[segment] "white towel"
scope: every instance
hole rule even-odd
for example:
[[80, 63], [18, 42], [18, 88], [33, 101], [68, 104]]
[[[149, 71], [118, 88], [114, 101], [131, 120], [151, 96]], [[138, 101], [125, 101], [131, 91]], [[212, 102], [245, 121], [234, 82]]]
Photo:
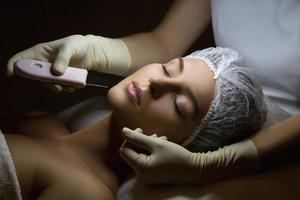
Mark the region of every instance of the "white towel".
[[20, 189], [14, 165], [13, 164], [12, 158], [9, 150], [4, 136], [0, 129], [0, 199], [3, 200], [22, 200], [21, 195]]

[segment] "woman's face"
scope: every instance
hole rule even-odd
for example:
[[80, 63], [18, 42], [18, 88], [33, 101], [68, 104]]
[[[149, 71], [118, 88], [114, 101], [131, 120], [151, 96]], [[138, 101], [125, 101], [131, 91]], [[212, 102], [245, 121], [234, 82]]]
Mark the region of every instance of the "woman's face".
[[201, 119], [207, 112], [213, 98], [215, 85], [214, 86], [213, 73], [208, 68], [206, 64], [200, 59], [190, 58], [176, 58], [165, 64], [150, 64], [141, 68], [133, 74], [124, 79], [108, 91], [108, 99], [113, 108], [115, 117], [117, 118], [118, 122], [127, 127], [134, 129], [138, 127], [142, 128], [145, 134], [151, 135], [155, 133], [159, 136], [167, 136], [168, 140], [180, 144], [189, 136]]

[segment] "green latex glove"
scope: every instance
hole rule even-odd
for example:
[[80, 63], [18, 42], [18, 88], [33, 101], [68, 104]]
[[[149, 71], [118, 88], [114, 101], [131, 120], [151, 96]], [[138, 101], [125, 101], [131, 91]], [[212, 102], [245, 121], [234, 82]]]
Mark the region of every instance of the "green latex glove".
[[[14, 75], [14, 64], [17, 60], [27, 58], [53, 63], [52, 72], [57, 75], [62, 75], [65, 71], [67, 66], [71, 66], [75, 67], [84, 68], [88, 70], [91, 70], [119, 75], [123, 75], [128, 71], [131, 61], [129, 51], [125, 43], [119, 39], [112, 39], [99, 36], [89, 35], [84, 36], [82, 35], [73, 35], [64, 38], [49, 42], [38, 44], [13, 56], [8, 62], [7, 67], [7, 75]], [[64, 90], [69, 91], [74, 88], [67, 87], [56, 84], [47, 85], [52, 89], [56, 91], [60, 91]]]
[[258, 166], [258, 154], [255, 146], [251, 140], [246, 140], [230, 145], [224, 147], [212, 152], [200, 153], [192, 153], [181, 146], [163, 139], [157, 137], [153, 137], [145, 135], [140, 131], [124, 128], [122, 131], [127, 142], [136, 147], [146, 150], [149, 154], [145, 153], [141, 153], [125, 145], [120, 148], [120, 154], [125, 161], [135, 170], [137, 177], [146, 183], [151, 184], [202, 184], [229, 177], [242, 175], [256, 171]]

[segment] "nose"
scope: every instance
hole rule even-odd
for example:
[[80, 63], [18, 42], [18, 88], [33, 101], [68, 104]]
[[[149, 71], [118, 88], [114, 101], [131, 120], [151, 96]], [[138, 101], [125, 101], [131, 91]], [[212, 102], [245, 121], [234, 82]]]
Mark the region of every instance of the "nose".
[[153, 78], [149, 79], [149, 86], [150, 92], [153, 98], [155, 99], [159, 98], [165, 94], [168, 93], [174, 93], [180, 91], [182, 87], [182, 84], [178, 81], [174, 79], [166, 78], [158, 78], [156, 79]]

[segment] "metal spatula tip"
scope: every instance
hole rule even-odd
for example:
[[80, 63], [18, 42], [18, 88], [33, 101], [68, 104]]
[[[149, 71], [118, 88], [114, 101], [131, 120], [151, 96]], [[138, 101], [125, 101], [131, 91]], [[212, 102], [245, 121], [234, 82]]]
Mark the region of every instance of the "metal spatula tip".
[[90, 86], [103, 88], [108, 89], [109, 87], [105, 85], [101, 85], [89, 83], [86, 83], [86, 86]]

